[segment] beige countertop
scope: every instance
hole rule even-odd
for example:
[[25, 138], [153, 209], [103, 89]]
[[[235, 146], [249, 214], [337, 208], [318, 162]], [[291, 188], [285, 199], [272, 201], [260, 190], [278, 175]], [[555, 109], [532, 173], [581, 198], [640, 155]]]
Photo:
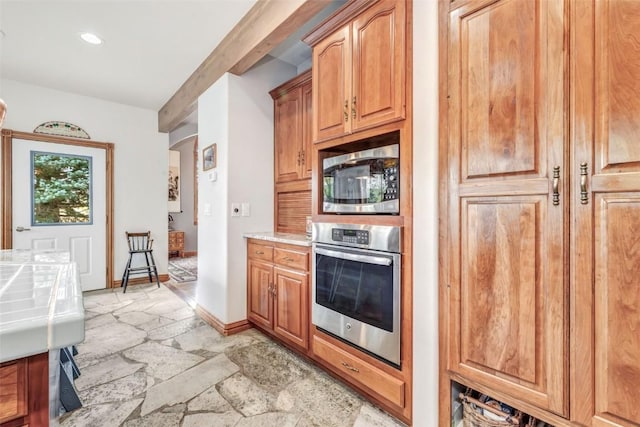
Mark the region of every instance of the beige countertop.
[[310, 238], [307, 238], [305, 234], [280, 233], [276, 232], [258, 232], [256, 233], [244, 233], [243, 237], [247, 238], [263, 240], [275, 242], [309, 247], [312, 243]]

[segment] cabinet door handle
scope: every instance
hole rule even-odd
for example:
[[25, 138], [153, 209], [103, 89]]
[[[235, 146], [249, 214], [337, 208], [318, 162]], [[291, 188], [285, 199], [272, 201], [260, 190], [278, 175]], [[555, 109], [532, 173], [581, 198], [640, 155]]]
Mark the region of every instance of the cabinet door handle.
[[356, 119], [356, 96], [353, 97], [352, 108], [352, 118], [355, 119]]
[[555, 206], [559, 205], [559, 186], [560, 170], [560, 166], [555, 166], [553, 169], [553, 205]]
[[300, 165], [301, 163], [301, 153], [299, 150], [297, 158], [297, 165]]
[[344, 121], [347, 122], [348, 120], [348, 100], [345, 100], [344, 109]]
[[277, 293], [275, 284], [273, 284], [271, 290], [272, 295], [275, 297]]
[[261, 251], [258, 250], [254, 252], [258, 255], [263, 255], [264, 253], [265, 252]]
[[580, 186], [581, 204], [588, 204], [587, 181], [587, 164], [588, 163], [584, 162], [580, 164]]
[[305, 151], [301, 151], [300, 154], [300, 164], [305, 164]]
[[289, 262], [293, 262], [294, 260], [294, 259], [289, 257], [285, 257], [284, 260], [284, 261]]
[[356, 372], [359, 372], [359, 369], [350, 365], [349, 364], [345, 362], [341, 362], [342, 366], [349, 370]]

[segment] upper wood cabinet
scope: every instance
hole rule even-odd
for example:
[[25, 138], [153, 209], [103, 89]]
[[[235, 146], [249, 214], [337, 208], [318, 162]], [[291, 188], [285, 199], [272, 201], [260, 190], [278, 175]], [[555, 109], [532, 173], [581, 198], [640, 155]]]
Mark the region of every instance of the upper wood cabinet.
[[379, 0], [369, 7], [371, 2], [356, 1], [345, 6], [343, 14], [339, 14], [310, 34], [304, 40], [313, 47], [313, 141], [318, 142], [399, 119], [405, 118], [405, 78], [406, 43], [405, 0]]
[[311, 174], [311, 99], [311, 72], [309, 71], [269, 92], [274, 100], [274, 133], [275, 167], [275, 183], [281, 183], [301, 179], [310, 178]]
[[640, 2], [617, 0], [584, 1], [580, 0], [472, 0], [458, 3], [442, 0], [448, 22], [441, 22], [446, 39], [447, 62], [440, 75], [445, 81], [440, 111], [446, 113], [441, 161], [443, 241], [441, 256], [441, 330], [446, 358], [443, 377], [476, 388], [554, 425], [640, 426], [640, 408], [634, 396], [640, 380], [640, 160], [640, 85], [637, 75], [640, 68]]

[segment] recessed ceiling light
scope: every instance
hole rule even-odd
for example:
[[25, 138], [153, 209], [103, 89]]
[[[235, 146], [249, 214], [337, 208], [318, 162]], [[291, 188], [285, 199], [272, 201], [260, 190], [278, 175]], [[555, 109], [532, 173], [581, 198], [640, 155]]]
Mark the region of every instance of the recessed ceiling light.
[[80, 37], [86, 42], [94, 45], [98, 45], [103, 43], [103, 40], [95, 34], [87, 32], [82, 32], [84, 33], [80, 33]]

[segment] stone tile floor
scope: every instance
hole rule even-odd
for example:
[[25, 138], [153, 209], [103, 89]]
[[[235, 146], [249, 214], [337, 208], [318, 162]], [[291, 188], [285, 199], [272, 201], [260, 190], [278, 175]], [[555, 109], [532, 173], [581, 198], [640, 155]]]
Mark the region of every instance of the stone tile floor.
[[228, 426], [303, 427], [318, 426], [395, 427], [404, 425], [368, 403], [360, 396], [312, 365], [257, 331], [252, 329], [226, 338], [201, 320], [190, 306], [163, 285], [159, 288], [154, 284], [131, 286], [124, 295], [120, 289], [87, 293], [84, 300], [87, 319], [85, 341], [79, 345], [76, 360], [82, 375], [74, 382], [84, 406], [62, 416], [59, 423], [63, 427], [87, 426], [104, 427], [116, 426], [169, 427]]

